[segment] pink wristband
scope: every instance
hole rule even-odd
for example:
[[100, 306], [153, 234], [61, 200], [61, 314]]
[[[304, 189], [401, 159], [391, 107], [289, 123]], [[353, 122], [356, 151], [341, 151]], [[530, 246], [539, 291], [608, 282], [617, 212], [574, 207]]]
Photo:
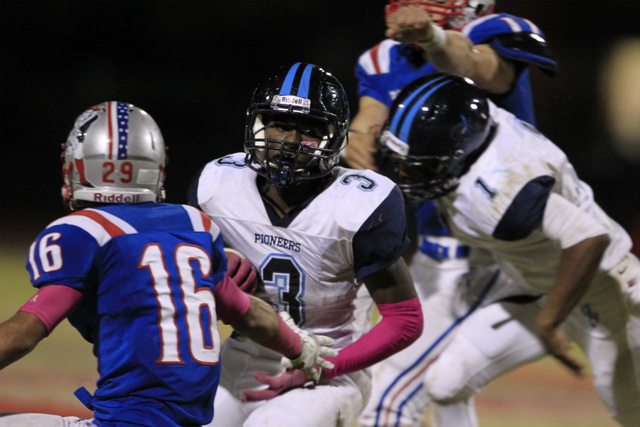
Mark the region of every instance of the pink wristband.
[[261, 344], [265, 347], [275, 351], [291, 359], [297, 358], [302, 353], [302, 341], [298, 334], [295, 332], [278, 316], [280, 326], [276, 336], [268, 341]]
[[233, 324], [245, 315], [249, 309], [251, 304], [249, 296], [238, 288], [235, 282], [226, 274], [220, 283], [217, 284], [215, 290], [216, 310], [217, 318], [227, 325]]
[[82, 298], [83, 294], [79, 291], [67, 286], [61, 285], [49, 285], [39, 289], [37, 293], [26, 303], [18, 310], [33, 314], [41, 320], [49, 333], [75, 308]]

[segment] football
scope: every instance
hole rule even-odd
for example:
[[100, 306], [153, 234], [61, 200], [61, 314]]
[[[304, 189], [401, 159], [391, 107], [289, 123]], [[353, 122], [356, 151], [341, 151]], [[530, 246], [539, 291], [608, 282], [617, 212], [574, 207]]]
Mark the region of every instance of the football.
[[229, 254], [234, 254], [240, 258], [240, 260], [242, 260], [246, 258], [246, 256], [240, 252], [234, 249], [225, 247], [224, 250], [225, 254], [229, 259]]

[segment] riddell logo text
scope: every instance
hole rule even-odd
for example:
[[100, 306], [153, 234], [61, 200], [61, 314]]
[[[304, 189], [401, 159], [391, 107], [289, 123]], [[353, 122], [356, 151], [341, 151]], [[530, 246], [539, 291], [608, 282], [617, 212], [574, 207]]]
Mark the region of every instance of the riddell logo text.
[[137, 203], [139, 200], [139, 195], [134, 195], [112, 194], [107, 195], [101, 194], [94, 194], [94, 201], [100, 203]]
[[288, 104], [294, 104], [300, 105], [304, 104], [304, 99], [302, 98], [291, 96], [281, 96], [280, 101], [281, 99], [281, 103]]

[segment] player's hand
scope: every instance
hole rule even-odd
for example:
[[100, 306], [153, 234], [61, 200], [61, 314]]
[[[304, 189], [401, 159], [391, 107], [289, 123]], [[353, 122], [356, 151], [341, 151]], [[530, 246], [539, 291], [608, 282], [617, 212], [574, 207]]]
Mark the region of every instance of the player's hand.
[[312, 388], [316, 385], [313, 379], [312, 379], [302, 371], [297, 369], [289, 368], [284, 371], [280, 376], [270, 376], [257, 372], [253, 375], [258, 381], [268, 386], [268, 388], [263, 390], [250, 390], [244, 391], [241, 399], [244, 402], [249, 402], [267, 400], [277, 396], [295, 388]]
[[557, 327], [546, 327], [538, 326], [538, 334], [542, 341], [546, 349], [552, 356], [578, 376], [583, 376], [583, 366], [571, 353], [571, 344], [563, 331]]
[[316, 382], [319, 378], [321, 373], [321, 369], [333, 369], [335, 365], [323, 357], [337, 357], [338, 351], [332, 348], [334, 341], [332, 338], [320, 335], [315, 335], [299, 328], [287, 312], [279, 312], [280, 316], [286, 324], [300, 336], [302, 343], [302, 350], [300, 355], [294, 359], [282, 358], [282, 364], [288, 368], [298, 368]]
[[387, 28], [385, 36], [401, 43], [417, 43], [429, 41], [433, 36], [432, 20], [428, 12], [420, 8], [413, 6], [399, 7], [395, 12], [388, 14], [386, 18]]
[[235, 282], [240, 289], [246, 293], [253, 295], [258, 288], [258, 278], [257, 271], [248, 258], [239, 252], [229, 248], [225, 248], [224, 250], [227, 257], [228, 265], [227, 275]]
[[376, 135], [362, 132], [355, 132], [350, 135], [349, 142], [345, 148], [347, 156], [347, 162], [351, 168], [360, 170], [369, 169], [376, 171], [377, 169], [374, 158], [377, 149], [376, 144]]

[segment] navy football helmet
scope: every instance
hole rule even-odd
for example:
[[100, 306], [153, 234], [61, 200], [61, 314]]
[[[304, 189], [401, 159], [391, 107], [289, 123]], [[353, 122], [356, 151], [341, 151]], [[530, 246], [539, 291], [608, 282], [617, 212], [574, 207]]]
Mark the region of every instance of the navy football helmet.
[[439, 26], [445, 29], [460, 30], [471, 21], [479, 17], [487, 15], [493, 12], [495, 4], [495, 0], [433, 0], [429, 1], [411, 0], [390, 0], [390, 4], [386, 6], [386, 13], [387, 15], [395, 11], [401, 7], [410, 5], [422, 8], [431, 15], [441, 16], [441, 18], [433, 21]]
[[[339, 153], [346, 146], [348, 125], [350, 114], [347, 96], [341, 84], [333, 75], [316, 65], [303, 63], [297, 63], [292, 66], [284, 67], [263, 79], [254, 92], [247, 114], [244, 145], [247, 156], [246, 163], [276, 187], [286, 187], [330, 174], [339, 161]], [[266, 138], [266, 128], [270, 121], [277, 120], [285, 121], [292, 119], [305, 121], [310, 127], [321, 130], [315, 132], [320, 142], [311, 144], [305, 141], [298, 143]]]
[[389, 174], [399, 185], [407, 201], [422, 201], [437, 198], [455, 190], [461, 177], [489, 144], [496, 126], [490, 116], [489, 104], [486, 95], [467, 78], [437, 73], [419, 78], [405, 87], [393, 102], [389, 118], [380, 137], [381, 170], [391, 166]]

